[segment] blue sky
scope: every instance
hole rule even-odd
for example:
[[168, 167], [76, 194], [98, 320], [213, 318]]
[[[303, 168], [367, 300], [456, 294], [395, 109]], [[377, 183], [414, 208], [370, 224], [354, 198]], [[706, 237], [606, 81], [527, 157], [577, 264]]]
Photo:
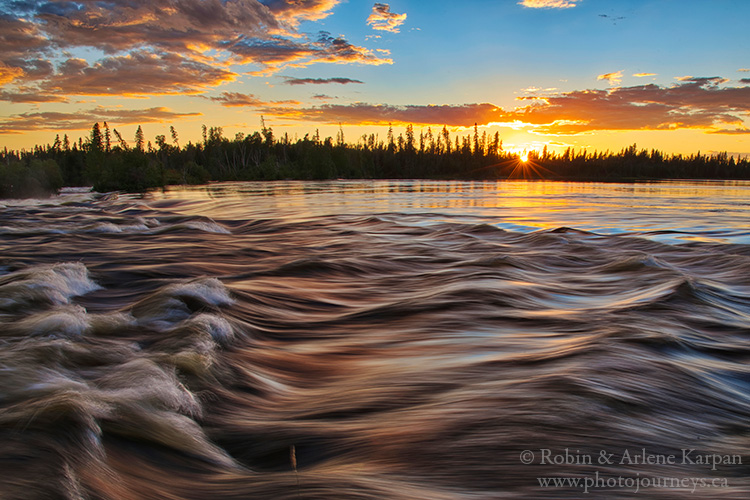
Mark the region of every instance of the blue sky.
[[499, 131], [507, 149], [585, 147], [616, 150], [631, 144], [678, 153], [721, 151], [750, 154], [750, 71], [749, 2], [745, 0], [682, 1], [608, 0], [397, 1], [386, 3], [328, 0], [208, 0], [0, 1], [0, 101], [0, 146], [16, 148], [51, 142], [56, 134], [83, 137], [94, 122], [106, 121], [129, 139], [140, 124], [150, 139], [174, 126], [185, 140], [199, 141], [202, 125], [223, 127], [226, 136], [257, 130], [261, 114], [277, 133], [334, 135], [341, 125], [349, 142], [367, 132], [384, 135], [389, 123], [397, 129], [411, 123], [418, 129], [447, 127], [458, 133], [476, 124], [491, 133]]

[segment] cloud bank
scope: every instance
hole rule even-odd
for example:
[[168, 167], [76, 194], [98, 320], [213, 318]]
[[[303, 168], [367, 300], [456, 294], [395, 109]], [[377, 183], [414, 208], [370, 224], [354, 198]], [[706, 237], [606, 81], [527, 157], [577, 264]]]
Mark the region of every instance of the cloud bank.
[[750, 116], [750, 87], [719, 87], [726, 80], [716, 77], [693, 78], [669, 87], [665, 87], [652, 84], [628, 87], [618, 87], [607, 90], [583, 90], [557, 94], [524, 96], [517, 99], [526, 104], [507, 111], [491, 103], [482, 103], [455, 105], [415, 105], [397, 106], [385, 104], [356, 103], [349, 105], [325, 105], [302, 108], [268, 107], [263, 113], [287, 119], [338, 124], [362, 125], [407, 124], [460, 127], [496, 124], [513, 124], [538, 133], [568, 135], [608, 130], [651, 130], [698, 129], [713, 133], [730, 134], [745, 133], [744, 118]]
[[0, 122], [0, 133], [11, 134], [37, 130], [57, 130], [61, 131], [80, 130], [86, 130], [91, 128], [92, 123], [106, 121], [112, 126], [135, 124], [171, 122], [178, 119], [202, 115], [199, 113], [178, 113], [164, 107], [155, 107], [138, 110], [127, 110], [116, 108], [107, 108], [99, 106], [92, 109], [80, 110], [73, 112], [33, 112], [14, 115]]
[[[152, 2], [141, 0], [67, 0], [41, 1], [29, 0], [16, 2], [0, 1], [0, 86], [4, 87], [0, 98], [15, 102], [41, 102], [64, 101], [67, 95], [115, 95], [136, 96], [199, 93], [238, 77], [229, 65], [249, 65], [262, 72], [274, 72], [287, 66], [302, 67], [317, 63], [342, 64], [389, 64], [393, 62], [381, 53], [351, 43], [342, 36], [333, 36], [328, 32], [304, 33], [297, 30], [300, 22], [320, 20], [330, 15], [339, 0], [171, 0]], [[81, 58], [79, 49], [99, 56]]]

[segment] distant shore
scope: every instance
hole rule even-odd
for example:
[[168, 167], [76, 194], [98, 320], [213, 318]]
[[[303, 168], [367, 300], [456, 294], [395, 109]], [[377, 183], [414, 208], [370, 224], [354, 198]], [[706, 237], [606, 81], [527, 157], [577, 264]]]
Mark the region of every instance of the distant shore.
[[638, 182], [670, 179], [693, 180], [750, 180], [750, 160], [722, 153], [714, 154], [670, 155], [654, 149], [639, 149], [635, 144], [615, 153], [568, 149], [563, 153], [543, 151], [512, 152], [504, 150], [499, 134], [490, 135], [475, 128], [472, 134], [453, 137], [446, 128], [434, 134], [431, 129], [416, 136], [412, 126], [407, 126], [404, 134], [394, 135], [390, 128], [385, 141], [373, 135], [361, 137], [357, 143], [346, 143], [341, 131], [335, 139], [328, 137], [321, 139], [318, 134], [294, 140], [285, 135], [277, 139], [269, 127], [249, 135], [239, 134], [232, 140], [223, 137], [221, 128], [205, 129], [203, 143], [180, 145], [175, 132], [170, 144], [163, 135], [155, 137], [155, 145], [139, 136], [132, 147], [113, 129], [117, 141], [112, 141], [109, 129], [95, 124], [87, 140], [70, 143], [67, 137], [57, 137], [52, 145], [36, 146], [32, 151], [0, 151], [0, 198], [40, 197], [56, 193], [63, 186], [93, 186], [96, 191], [139, 191], [171, 185], [202, 184], [211, 181], [236, 181], [366, 179], [502, 180], [535, 179], [594, 182]]

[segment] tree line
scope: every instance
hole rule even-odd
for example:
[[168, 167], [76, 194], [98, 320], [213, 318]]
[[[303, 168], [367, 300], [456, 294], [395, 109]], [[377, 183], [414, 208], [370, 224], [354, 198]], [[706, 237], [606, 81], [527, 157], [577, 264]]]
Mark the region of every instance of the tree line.
[[750, 163], [747, 158], [736, 158], [725, 153], [715, 154], [669, 155], [654, 149], [638, 149], [635, 144], [615, 153], [568, 149], [562, 153], [544, 150], [521, 154], [504, 150], [499, 133], [489, 134], [476, 126], [467, 134], [452, 135], [448, 129], [421, 129], [417, 135], [412, 124], [396, 135], [390, 126], [384, 139], [377, 134], [364, 134], [351, 143], [346, 141], [341, 126], [335, 137], [321, 138], [319, 132], [293, 138], [286, 134], [276, 138], [272, 129], [261, 122], [261, 129], [250, 134], [238, 133], [231, 139], [225, 137], [221, 127], [202, 127], [202, 142], [181, 144], [175, 127], [170, 127], [170, 136], [160, 135], [147, 141], [140, 125], [130, 143], [116, 130], [104, 124], [94, 123], [87, 137], [71, 143], [67, 135], [57, 136], [52, 144], [34, 146], [32, 150], [0, 150], [0, 197], [44, 196], [64, 186], [93, 186], [96, 191], [139, 191], [176, 184], [201, 184], [210, 181], [359, 178], [401, 179], [410, 178], [494, 180], [519, 178], [534, 179], [612, 181], [630, 181], [652, 179], [750, 179]]

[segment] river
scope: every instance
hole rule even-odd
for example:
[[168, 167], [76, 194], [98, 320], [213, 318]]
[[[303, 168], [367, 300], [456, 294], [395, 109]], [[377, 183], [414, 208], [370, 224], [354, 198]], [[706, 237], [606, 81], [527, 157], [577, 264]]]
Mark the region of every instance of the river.
[[636, 184], [539, 182], [335, 181], [323, 182], [222, 183], [137, 194], [100, 194], [72, 188], [49, 200], [0, 200], [0, 497], [4, 499], [336, 499], [457, 500], [543, 498], [745, 499], [750, 487], [750, 182], [667, 182]]

